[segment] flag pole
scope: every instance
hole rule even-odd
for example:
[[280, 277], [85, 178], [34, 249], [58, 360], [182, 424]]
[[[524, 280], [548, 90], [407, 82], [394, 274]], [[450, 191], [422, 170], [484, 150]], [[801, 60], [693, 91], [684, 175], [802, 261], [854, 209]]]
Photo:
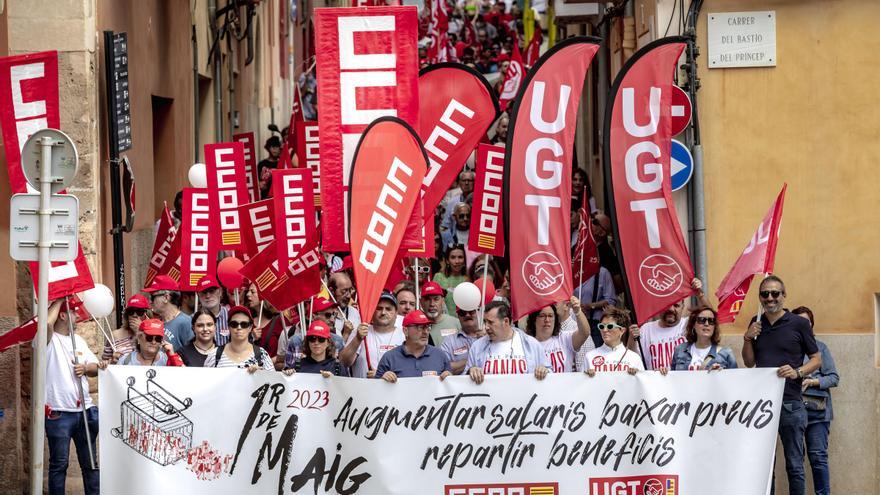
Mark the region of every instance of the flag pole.
[[417, 256], [415, 259], [414, 279], [415, 283], [415, 301], [416, 309], [420, 311], [420, 297], [419, 274], [419, 260]]
[[486, 253], [486, 257], [483, 268], [482, 282], [481, 295], [481, 300], [479, 310], [479, 324], [478, 328], [483, 328], [484, 319], [483, 319], [485, 310], [486, 298], [486, 290], [488, 267], [492, 256]]
[[[97, 469], [88, 421], [87, 412], [85, 401], [85, 393], [82, 385], [82, 381], [81, 377], [75, 377], [79, 394], [79, 401], [82, 408], [82, 412], [87, 443], [90, 460], [91, 469], [95, 470]], [[73, 358], [73, 365], [79, 364], [79, 360], [77, 356], [76, 345], [75, 323], [70, 308], [69, 300], [66, 300], [65, 303], [68, 320], [68, 327], [71, 339]]]
[[259, 309], [259, 313], [257, 323], [257, 327], [259, 328], [261, 327], [263, 312], [264, 305], [264, 301], [262, 300], [261, 300]]

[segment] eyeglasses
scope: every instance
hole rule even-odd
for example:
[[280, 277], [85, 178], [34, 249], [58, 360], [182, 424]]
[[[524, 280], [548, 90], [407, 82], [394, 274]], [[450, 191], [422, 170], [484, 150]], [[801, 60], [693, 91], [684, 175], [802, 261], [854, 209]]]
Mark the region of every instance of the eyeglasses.
[[713, 325], [716, 323], [716, 319], [713, 317], [696, 317], [695, 320], [697, 323], [705, 325]]
[[317, 313], [316, 315], [318, 315], [324, 318], [329, 319], [333, 319], [336, 317], [335, 316], [334, 312], [325, 312], [321, 313]]
[[146, 310], [142, 309], [128, 309], [127, 312], [128, 316], [136, 316], [140, 318], [144, 318], [146, 316], [147, 312]]
[[150, 297], [152, 302], [155, 302], [156, 299], [163, 296], [165, 296], [168, 294], [165, 292], [155, 292]]
[[466, 311], [461, 309], [457, 309], [456, 311], [458, 315], [462, 316], [476, 313], [476, 310], [474, 310]]
[[146, 342], [155, 343], [160, 343], [164, 340], [164, 336], [153, 335], [149, 335], [143, 334], [144, 338]]
[[467, 219], [471, 217], [471, 215], [469, 214], [459, 214], [455, 216], [460, 219]]
[[616, 328], [621, 329], [625, 328], [621, 326], [613, 323], [599, 323], [598, 325], [597, 323], [597, 328], [601, 331], [608, 330], [612, 330]]
[[252, 326], [252, 322], [248, 321], [229, 321], [227, 326], [231, 329], [247, 329], [251, 327]]
[[766, 299], [771, 297], [775, 299], [776, 298], [777, 298], [784, 293], [782, 291], [774, 290], [769, 290], [765, 291], [760, 291], [759, 294], [762, 299]]
[[309, 343], [326, 343], [327, 339], [323, 337], [315, 336], [307, 336], [305, 340]]

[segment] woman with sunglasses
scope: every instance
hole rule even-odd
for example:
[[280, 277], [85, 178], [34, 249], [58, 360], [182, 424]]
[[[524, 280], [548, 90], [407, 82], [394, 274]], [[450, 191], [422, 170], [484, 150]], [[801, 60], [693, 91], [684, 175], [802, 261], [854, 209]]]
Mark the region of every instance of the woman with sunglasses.
[[448, 314], [454, 314], [456, 308], [453, 298], [453, 290], [461, 283], [469, 280], [466, 272], [467, 268], [465, 246], [458, 244], [447, 247], [444, 256], [444, 262], [442, 271], [434, 275], [433, 280], [446, 290], [446, 303]]
[[577, 330], [573, 332], [560, 332], [561, 325], [554, 305], [547, 306], [539, 311], [531, 313], [527, 318], [526, 333], [531, 336], [536, 338], [541, 344], [554, 373], [571, 372], [575, 370], [575, 357], [576, 353], [588, 338], [590, 333], [589, 323], [581, 310], [580, 301], [574, 295], [566, 305], [574, 312], [577, 324]]
[[[690, 311], [685, 330], [685, 337], [686, 341], [675, 348], [672, 361], [672, 370], [716, 370], [737, 368], [737, 362], [730, 348], [719, 346], [720, 340], [720, 332], [717, 322], [717, 313], [713, 308], [703, 306]], [[665, 374], [667, 370], [661, 367], [660, 371]]]
[[135, 347], [133, 351], [120, 358], [118, 364], [122, 365], [143, 366], [184, 366], [181, 357], [175, 353], [171, 344], [165, 340], [165, 331], [163, 322], [158, 319], [146, 319], [139, 326]]
[[230, 334], [230, 339], [228, 343], [220, 346], [206, 357], [204, 367], [234, 367], [247, 369], [250, 374], [260, 370], [274, 371], [274, 364], [266, 350], [250, 342], [249, 338], [253, 324], [253, 320], [250, 310], [242, 306], [233, 306], [228, 313], [228, 327]]
[[146, 297], [140, 294], [135, 294], [128, 301], [124, 310], [122, 327], [113, 331], [112, 336], [114, 340], [113, 347], [109, 341], [106, 340], [101, 359], [109, 361], [112, 364], [116, 364], [119, 358], [132, 352], [135, 348], [135, 341], [137, 334], [137, 330], [141, 324], [147, 317], [150, 304]]
[[303, 357], [295, 360], [292, 370], [289, 368], [284, 371], [289, 374], [293, 372], [306, 373], [319, 373], [326, 378], [333, 376], [348, 376], [344, 368], [336, 357], [336, 346], [332, 345], [330, 328], [328, 324], [320, 320], [314, 320], [310, 325], [306, 333], [305, 344], [302, 349]]
[[205, 308], [201, 308], [193, 314], [191, 320], [192, 330], [195, 336], [192, 340], [181, 348], [179, 352], [186, 367], [203, 367], [207, 357], [216, 351], [215, 337], [216, 327], [216, 316], [209, 310]]
[[587, 353], [585, 364], [589, 367], [585, 371], [589, 377], [595, 376], [596, 372], [625, 371], [632, 375], [644, 370], [644, 366], [636, 352], [631, 351], [624, 343], [631, 321], [628, 311], [614, 307], [605, 307], [601, 321], [597, 326], [602, 336], [603, 345]]

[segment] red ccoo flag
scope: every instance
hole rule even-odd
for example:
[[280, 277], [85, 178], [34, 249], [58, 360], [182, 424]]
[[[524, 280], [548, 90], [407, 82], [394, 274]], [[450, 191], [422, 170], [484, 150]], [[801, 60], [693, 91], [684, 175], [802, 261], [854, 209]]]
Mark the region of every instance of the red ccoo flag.
[[157, 234], [154, 243], [144, 284], [145, 288], [151, 285], [153, 280], [160, 270], [168, 257], [174, 239], [176, 235], [176, 229], [173, 223], [170, 212], [165, 204], [159, 223]]
[[740, 256], [722, 282], [716, 292], [719, 302], [718, 318], [720, 323], [733, 323], [748, 292], [752, 278], [756, 273], [765, 274], [772, 273], [773, 269], [787, 184], [784, 184], [776, 200], [765, 216]]

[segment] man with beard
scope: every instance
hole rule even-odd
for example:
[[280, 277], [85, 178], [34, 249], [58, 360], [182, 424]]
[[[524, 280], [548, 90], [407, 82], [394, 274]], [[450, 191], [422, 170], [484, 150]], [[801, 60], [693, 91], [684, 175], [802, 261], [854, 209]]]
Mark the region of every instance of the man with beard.
[[510, 307], [506, 302], [494, 301], [485, 307], [484, 321], [486, 336], [480, 338], [471, 346], [467, 364], [468, 374], [476, 384], [482, 383], [486, 374], [533, 374], [539, 380], [543, 380], [550, 371], [549, 360], [540, 343], [533, 337], [518, 329], [511, 326]]
[[[657, 320], [647, 322], [640, 328], [636, 325], [630, 325], [630, 336], [627, 347], [634, 351], [638, 350], [635, 344], [635, 339], [641, 337], [641, 353], [645, 360], [647, 370], [656, 370], [672, 367], [672, 358], [675, 347], [685, 341], [685, 330], [688, 318], [682, 317], [685, 307], [685, 300], [677, 302], [666, 309]], [[691, 282], [692, 289], [698, 292], [699, 304], [708, 307], [712, 307], [702, 291], [702, 283], [698, 278], [694, 278]]]
[[[808, 320], [792, 314], [783, 308], [786, 295], [785, 285], [779, 277], [771, 275], [762, 281], [759, 288], [759, 296], [764, 312], [759, 321], [753, 317], [744, 336], [742, 355], [745, 367], [768, 367], [777, 368], [777, 375], [786, 379], [784, 388], [778, 428], [784, 454], [790, 495], [806, 493], [804, 463], [804, 439], [808, 418], [802, 395], [803, 379], [821, 367], [822, 359]], [[775, 474], [770, 493], [775, 493]]]
[[462, 329], [461, 324], [458, 319], [444, 313], [446, 291], [437, 283], [433, 281], [429, 281], [422, 286], [421, 293], [421, 307], [424, 312], [431, 322], [431, 344], [440, 347], [445, 338], [456, 333]]
[[[331, 327], [334, 328], [336, 334], [342, 335], [343, 339], [347, 339], [350, 331], [361, 323], [359, 311], [351, 305], [352, 297], [354, 293], [354, 288], [350, 278], [345, 272], [336, 272], [331, 275], [328, 284], [328, 288], [339, 307], [333, 323], [331, 323]], [[351, 322], [347, 326], [346, 322]]]
[[340, 362], [351, 369], [351, 377], [373, 378], [377, 367], [383, 355], [404, 342], [404, 333], [396, 326], [397, 312], [397, 302], [394, 296], [389, 292], [383, 292], [380, 298], [372, 318], [372, 325], [362, 323], [357, 327], [357, 331], [351, 332], [344, 348], [339, 356]]
[[476, 310], [466, 311], [456, 307], [459, 322], [461, 326], [461, 330], [456, 333], [445, 338], [440, 346], [450, 360], [452, 373], [457, 375], [463, 373], [466, 368], [470, 348], [476, 340], [485, 335], [485, 331], [479, 328], [476, 316]]
[[428, 344], [430, 325], [430, 321], [420, 310], [413, 310], [403, 320], [403, 330], [405, 337], [404, 343], [396, 348], [385, 353], [382, 357], [376, 370], [375, 376], [393, 384], [400, 378], [431, 376], [439, 376], [441, 381], [451, 374], [450, 362], [446, 354], [435, 347]]

